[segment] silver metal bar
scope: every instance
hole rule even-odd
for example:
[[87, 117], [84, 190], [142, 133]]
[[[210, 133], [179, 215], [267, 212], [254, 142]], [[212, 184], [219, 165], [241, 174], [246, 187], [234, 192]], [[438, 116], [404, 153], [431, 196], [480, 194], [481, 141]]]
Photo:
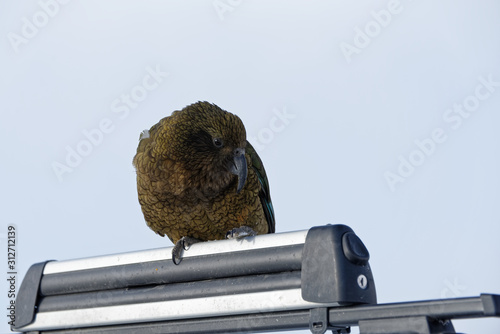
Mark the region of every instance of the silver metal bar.
[[[243, 251], [282, 246], [298, 244], [304, 244], [308, 230], [289, 232], [285, 233], [260, 235], [257, 238], [253, 237], [248, 237], [241, 240], [232, 239], [228, 240], [209, 241], [194, 244], [188, 250], [183, 252], [183, 258], [205, 255]], [[144, 262], [144, 258], [150, 261], [157, 261], [162, 260], [171, 261], [171, 255], [172, 247], [163, 248], [132, 252], [109, 255], [72, 260], [50, 262], [46, 264], [43, 274], [45, 275], [65, 272], [116, 266]]]
[[250, 314], [305, 309], [319, 307], [338, 306], [338, 303], [328, 304], [311, 303], [302, 299], [300, 289], [283, 290], [263, 292], [181, 300], [134, 304], [59, 311], [55, 312], [41, 312], [37, 314], [34, 323], [17, 330], [30, 331], [67, 328], [76, 328], [157, 321], [224, 316], [229, 315]]

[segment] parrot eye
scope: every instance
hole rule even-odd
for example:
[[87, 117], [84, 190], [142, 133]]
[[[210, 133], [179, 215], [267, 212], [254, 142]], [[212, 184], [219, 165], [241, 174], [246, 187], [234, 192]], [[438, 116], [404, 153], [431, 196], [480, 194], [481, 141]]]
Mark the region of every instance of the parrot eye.
[[218, 148], [222, 148], [223, 147], [223, 143], [222, 139], [218, 138], [214, 138], [213, 141], [214, 146]]

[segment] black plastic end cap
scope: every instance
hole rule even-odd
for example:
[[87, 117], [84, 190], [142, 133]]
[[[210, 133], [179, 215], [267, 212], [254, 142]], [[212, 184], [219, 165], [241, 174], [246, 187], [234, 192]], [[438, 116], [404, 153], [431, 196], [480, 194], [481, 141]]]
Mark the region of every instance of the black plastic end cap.
[[302, 257], [301, 280], [302, 297], [305, 301], [320, 303], [336, 303], [340, 305], [361, 304], [376, 304], [376, 292], [372, 273], [368, 262], [369, 254], [367, 249], [351, 228], [345, 225], [338, 224], [313, 227], [308, 232], [304, 246]]
[[490, 294], [481, 294], [480, 297], [483, 304], [484, 312], [486, 316], [500, 317], [500, 295]]
[[35, 317], [36, 305], [39, 293], [39, 289], [45, 265], [50, 261], [33, 264], [28, 270], [21, 284], [16, 300], [16, 313], [15, 326], [10, 327], [13, 330], [24, 327], [32, 323]]

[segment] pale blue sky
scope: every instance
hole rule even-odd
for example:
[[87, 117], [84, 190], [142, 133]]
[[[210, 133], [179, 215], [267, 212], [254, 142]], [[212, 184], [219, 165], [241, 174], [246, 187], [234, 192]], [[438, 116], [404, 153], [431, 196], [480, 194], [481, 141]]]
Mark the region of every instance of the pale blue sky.
[[[0, 127], [3, 145], [2, 184], [3, 231], [13, 222], [18, 228], [18, 270], [22, 277], [31, 264], [50, 259], [61, 260], [170, 246], [169, 240], [156, 235], [146, 227], [136, 196], [135, 173], [131, 163], [141, 132], [172, 112], [198, 100], [207, 100], [240, 116], [267, 169], [279, 232], [300, 230], [328, 223], [342, 223], [351, 226], [369, 248], [379, 302], [403, 301], [500, 293], [500, 211], [500, 135], [498, 130], [500, 101], [500, 4], [496, 1], [328, 1], [146, 1], [8, 1], [0, 3], [0, 95], [3, 117]], [[500, 319], [455, 321], [456, 331], [476, 333], [498, 333]], [[0, 332], [7, 332], [5, 321], [0, 324]]]

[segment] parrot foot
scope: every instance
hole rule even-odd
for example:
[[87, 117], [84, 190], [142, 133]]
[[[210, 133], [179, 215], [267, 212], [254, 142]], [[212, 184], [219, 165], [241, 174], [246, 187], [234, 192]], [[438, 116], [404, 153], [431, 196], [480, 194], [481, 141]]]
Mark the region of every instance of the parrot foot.
[[188, 236], [185, 236], [178, 240], [172, 250], [172, 260], [175, 265], [178, 265], [182, 261], [181, 254], [183, 250], [188, 250], [190, 246], [194, 244], [195, 243], [202, 241]]
[[241, 239], [245, 237], [254, 236], [258, 235], [257, 234], [253, 229], [247, 226], [242, 226], [238, 228], [234, 228], [226, 233], [226, 239]]

